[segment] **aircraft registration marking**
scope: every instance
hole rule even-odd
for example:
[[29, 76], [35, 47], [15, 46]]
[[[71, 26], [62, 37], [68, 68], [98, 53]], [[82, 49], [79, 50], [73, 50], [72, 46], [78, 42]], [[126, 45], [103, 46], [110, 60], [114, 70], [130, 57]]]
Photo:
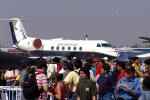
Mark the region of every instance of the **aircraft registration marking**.
[[58, 43], [58, 46], [77, 46], [79, 44], [75, 43]]

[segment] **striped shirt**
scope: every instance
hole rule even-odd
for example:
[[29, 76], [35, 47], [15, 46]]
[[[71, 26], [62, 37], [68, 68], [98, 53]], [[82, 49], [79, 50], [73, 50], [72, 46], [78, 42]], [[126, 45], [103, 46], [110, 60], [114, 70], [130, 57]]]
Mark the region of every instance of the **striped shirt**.
[[[42, 89], [44, 85], [48, 85], [48, 83], [47, 76], [40, 71], [38, 70], [36, 70], [35, 75], [36, 73], [36, 78], [37, 84], [39, 89]], [[47, 93], [46, 92], [42, 92], [42, 95], [37, 99], [35, 100], [47, 100]]]

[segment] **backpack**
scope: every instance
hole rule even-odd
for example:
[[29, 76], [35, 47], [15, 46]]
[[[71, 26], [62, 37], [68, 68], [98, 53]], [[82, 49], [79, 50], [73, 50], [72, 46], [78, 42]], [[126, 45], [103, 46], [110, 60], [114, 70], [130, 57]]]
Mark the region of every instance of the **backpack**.
[[39, 90], [37, 84], [36, 79], [36, 75], [40, 73], [35, 74], [34, 72], [32, 73], [26, 73], [28, 74], [24, 77], [24, 81], [22, 85], [23, 93], [24, 98], [27, 98], [25, 99], [30, 100], [38, 98], [42, 92], [42, 90]]
[[74, 71], [75, 73], [79, 75], [79, 82], [83, 81], [82, 80], [81, 76], [80, 78], [80, 73], [78, 71]]

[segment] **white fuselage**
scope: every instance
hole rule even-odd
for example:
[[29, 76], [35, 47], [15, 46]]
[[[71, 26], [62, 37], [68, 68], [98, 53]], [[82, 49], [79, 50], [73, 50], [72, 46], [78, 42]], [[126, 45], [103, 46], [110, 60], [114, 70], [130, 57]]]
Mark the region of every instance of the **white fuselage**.
[[31, 51], [44, 51], [49, 52], [47, 51], [60, 52], [91, 52], [103, 54], [107, 56], [107, 55], [110, 56], [117, 57], [118, 55], [118, 53], [112, 48], [108, 42], [101, 40], [65, 40], [59, 39], [41, 40], [42, 42], [42, 46], [38, 49], [36, 49], [33, 45], [33, 40], [34, 42], [35, 38], [28, 38], [26, 39], [25, 39], [21, 41], [17, 44], [17, 48], [24, 50]]

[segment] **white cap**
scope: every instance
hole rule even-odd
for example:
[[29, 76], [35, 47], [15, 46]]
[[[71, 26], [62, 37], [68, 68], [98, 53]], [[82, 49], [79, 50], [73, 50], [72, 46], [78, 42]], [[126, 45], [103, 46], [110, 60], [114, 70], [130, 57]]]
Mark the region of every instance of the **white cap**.
[[105, 57], [102, 59], [107, 60], [108, 60], [108, 57]]

